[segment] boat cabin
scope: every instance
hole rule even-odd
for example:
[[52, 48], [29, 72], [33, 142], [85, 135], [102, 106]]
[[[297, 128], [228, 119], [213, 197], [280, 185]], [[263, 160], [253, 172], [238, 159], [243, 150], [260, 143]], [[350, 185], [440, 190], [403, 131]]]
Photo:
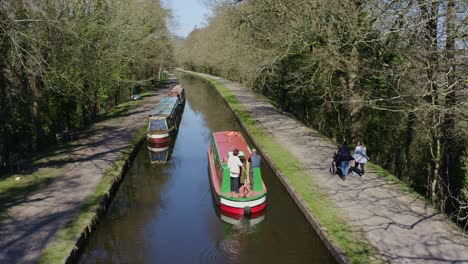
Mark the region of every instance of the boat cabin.
[[149, 116], [148, 128], [148, 132], [156, 132], [170, 130], [174, 125], [174, 120], [176, 116], [176, 113], [178, 109], [178, 97], [164, 97], [160, 102], [150, 113]]
[[171, 89], [168, 94], [168, 96], [174, 97], [178, 97], [179, 98], [179, 102], [180, 104], [184, 104], [185, 100], [185, 91], [184, 87], [180, 84], [178, 84], [171, 88]]
[[[228, 134], [222, 135], [224, 134], [213, 133], [213, 138], [211, 148], [212, 154], [215, 160], [217, 179], [221, 184], [220, 192], [223, 193], [230, 194], [231, 192], [230, 172], [227, 163], [228, 158], [233, 155], [232, 150], [236, 148], [239, 150], [238, 156], [243, 164], [240, 175], [241, 184], [250, 184], [250, 178], [248, 174], [251, 169], [248, 161], [251, 156], [251, 151], [245, 142], [242, 136], [238, 133], [229, 135]], [[261, 178], [260, 168], [254, 168], [254, 185], [252, 191], [257, 192], [261, 192], [263, 188], [263, 182]], [[255, 177], [259, 179], [255, 181]]]

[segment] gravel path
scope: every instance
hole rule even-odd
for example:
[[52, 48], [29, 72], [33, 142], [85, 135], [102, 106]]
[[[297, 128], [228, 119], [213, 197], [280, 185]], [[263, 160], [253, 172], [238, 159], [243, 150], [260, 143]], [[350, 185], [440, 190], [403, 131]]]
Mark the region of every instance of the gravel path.
[[396, 185], [376, 174], [371, 170], [366, 171], [365, 180], [356, 175], [349, 175], [347, 180], [343, 181], [337, 176], [331, 176], [327, 170], [336, 146], [319, 135], [317, 131], [309, 128], [290, 117], [282, 114], [268, 102], [255, 96], [244, 87], [239, 84], [214, 76], [196, 73], [202, 76], [214, 79], [227, 87], [239, 100], [252, 117], [281, 144], [287, 147], [292, 154], [309, 169], [311, 181], [316, 182], [327, 195], [339, 207], [339, 211], [347, 219], [355, 232], [362, 232], [364, 236], [381, 254], [377, 257], [392, 263], [468, 263], [468, 237], [442, 214], [438, 213], [422, 199], [404, 192]]
[[166, 93], [164, 89], [157, 95], [145, 98], [138, 107], [118, 117], [95, 124], [92, 128], [84, 133], [79, 140], [73, 143], [73, 147], [66, 151], [61, 151], [57, 154], [49, 157], [42, 163], [36, 164], [36, 173], [51, 167], [63, 166], [59, 175], [53, 178], [47, 186], [25, 197], [17, 204], [9, 209], [7, 218], [0, 222], [0, 263], [36, 263], [47, 244], [67, 221], [71, 220], [77, 213], [85, 198], [94, 191], [102, 176], [113, 164], [127, 147], [135, 134], [145, 123], [149, 110], [153, 108], [156, 102]]

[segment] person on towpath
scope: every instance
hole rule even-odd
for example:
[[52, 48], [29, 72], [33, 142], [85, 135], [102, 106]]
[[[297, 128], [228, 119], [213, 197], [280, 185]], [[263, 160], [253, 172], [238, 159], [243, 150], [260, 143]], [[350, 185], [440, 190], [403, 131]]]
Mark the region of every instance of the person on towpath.
[[338, 153], [338, 159], [340, 162], [340, 166], [343, 178], [341, 179], [345, 180], [349, 170], [350, 162], [350, 161], [354, 159], [350, 154], [350, 151], [347, 145], [347, 142], [343, 142], [345, 143], [339, 148]]
[[233, 155], [230, 155], [227, 162], [227, 165], [230, 171], [231, 187], [231, 191], [237, 193], [239, 193], [240, 183], [239, 179], [240, 180], [239, 176], [240, 174], [240, 169], [243, 165], [238, 156], [239, 152], [238, 148], [233, 150]]
[[364, 178], [365, 168], [365, 164], [369, 161], [369, 157], [367, 155], [366, 151], [367, 151], [365, 146], [363, 142], [362, 141], [358, 141], [357, 145], [354, 151], [354, 156], [353, 156], [355, 161], [354, 170], [355, 172], [357, 168], [358, 170], [358, 166], [360, 166], [360, 174], [362, 178]]

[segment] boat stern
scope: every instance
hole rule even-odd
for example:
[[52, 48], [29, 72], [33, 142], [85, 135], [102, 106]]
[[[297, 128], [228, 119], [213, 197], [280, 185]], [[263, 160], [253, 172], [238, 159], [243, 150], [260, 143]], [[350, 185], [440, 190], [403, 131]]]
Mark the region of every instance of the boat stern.
[[226, 197], [220, 196], [220, 210], [230, 214], [241, 215], [246, 215], [248, 216], [256, 214], [262, 211], [266, 208], [266, 195], [261, 196], [256, 199], [241, 201], [243, 200], [237, 200], [229, 199]]

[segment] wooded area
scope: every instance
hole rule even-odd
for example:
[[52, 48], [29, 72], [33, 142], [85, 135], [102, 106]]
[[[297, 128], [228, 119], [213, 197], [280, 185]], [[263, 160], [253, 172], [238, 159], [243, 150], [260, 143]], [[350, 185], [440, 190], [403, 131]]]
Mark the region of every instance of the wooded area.
[[98, 115], [127, 100], [138, 87], [158, 80], [161, 76], [162, 69], [171, 60], [173, 53], [170, 33], [166, 27], [171, 12], [163, 8], [159, 0], [98, 0], [94, 1], [74, 0], [65, 1], [51, 0], [30, 1], [26, 0], [2, 0], [0, 6], [0, 171], [11, 170], [18, 163], [57, 141], [63, 133], [71, 133], [92, 123]]
[[363, 139], [373, 162], [382, 166], [424, 195], [439, 209], [448, 213], [458, 223], [466, 226], [468, 203], [468, 120], [467, 116], [468, 78], [468, 5], [466, 1], [452, 0], [415, 0], [393, 1], [371, 0], [272, 0], [246, 1], [210, 1], [213, 5], [213, 14], [206, 28], [194, 29], [176, 50], [177, 59], [180, 64], [189, 69], [217, 75], [240, 82], [271, 99], [283, 110], [291, 113], [306, 124], [341, 143], [345, 141], [352, 142]]

